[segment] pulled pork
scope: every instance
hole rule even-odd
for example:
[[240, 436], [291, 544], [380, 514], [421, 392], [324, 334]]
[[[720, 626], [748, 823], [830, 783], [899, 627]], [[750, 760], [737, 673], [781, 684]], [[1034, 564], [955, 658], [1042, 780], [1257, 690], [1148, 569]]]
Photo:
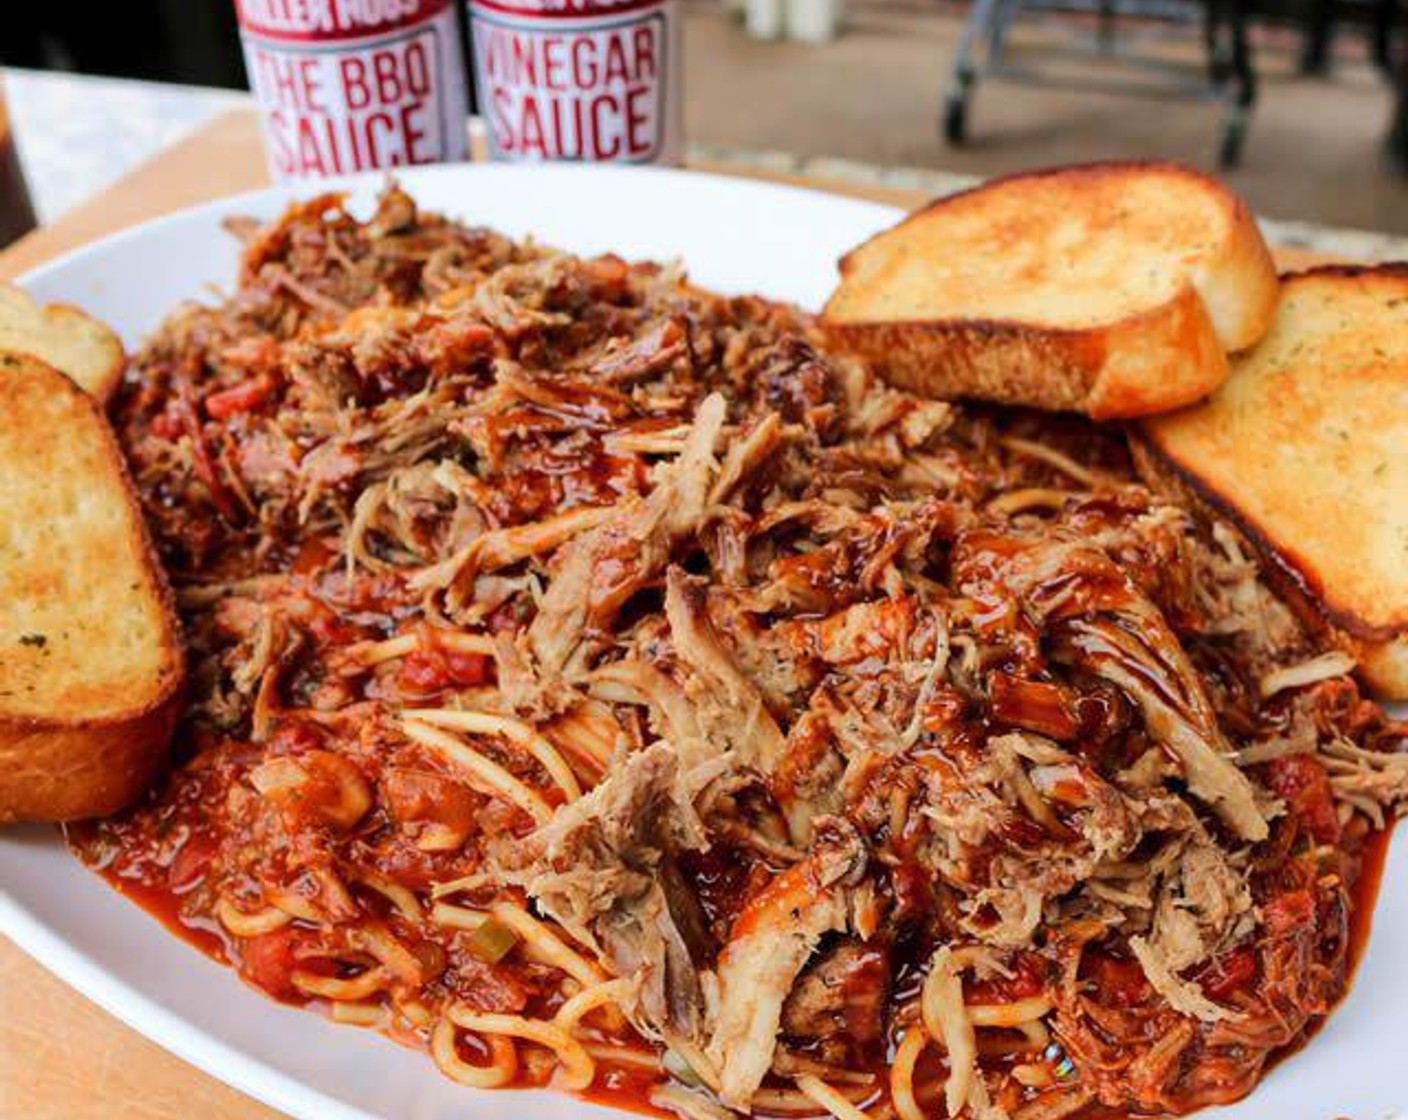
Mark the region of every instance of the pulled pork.
[[[570, 963], [578, 950], [619, 987], [617, 1017], [591, 1021], [602, 1068], [643, 1040], [674, 1053], [656, 1073], [609, 1076], [688, 1116], [764, 1110], [817, 1079], [860, 1100], [890, 1094], [885, 1054], [923, 1031], [909, 1089], [977, 1116], [1059, 1117], [1084, 1108], [1177, 1113], [1246, 1094], [1272, 1054], [1299, 1041], [1344, 993], [1360, 874], [1378, 831], [1408, 800], [1404, 729], [1359, 695], [1347, 660], [1324, 649], [1265, 586], [1243, 540], [1141, 482], [1118, 427], [921, 400], [886, 388], [789, 306], [699, 292], [671, 268], [567, 255], [423, 214], [395, 187], [365, 223], [328, 196], [296, 208], [249, 241], [238, 291], [221, 305], [181, 309], [140, 353], [115, 408], [115, 423], [185, 615], [195, 669], [180, 766], [146, 805], [97, 827], [83, 847], [115, 875], [159, 883], [192, 927], [223, 929], [228, 956], [254, 983], [285, 999], [354, 987], [402, 1033], [426, 1041], [464, 1010], [549, 1020], [596, 973]], [[530, 913], [571, 951], [480, 934], [490, 913]]]

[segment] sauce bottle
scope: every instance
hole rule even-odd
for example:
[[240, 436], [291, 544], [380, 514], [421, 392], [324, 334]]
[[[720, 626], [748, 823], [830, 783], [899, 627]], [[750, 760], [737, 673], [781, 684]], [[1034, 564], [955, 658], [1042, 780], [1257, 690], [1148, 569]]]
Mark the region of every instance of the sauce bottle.
[[282, 181], [468, 158], [467, 82], [455, 0], [236, 0], [244, 54], [252, 91], [263, 112], [269, 162], [273, 176]]
[[679, 0], [468, 0], [477, 101], [486, 122], [492, 159], [515, 161], [562, 160], [678, 164], [682, 158], [681, 19]]

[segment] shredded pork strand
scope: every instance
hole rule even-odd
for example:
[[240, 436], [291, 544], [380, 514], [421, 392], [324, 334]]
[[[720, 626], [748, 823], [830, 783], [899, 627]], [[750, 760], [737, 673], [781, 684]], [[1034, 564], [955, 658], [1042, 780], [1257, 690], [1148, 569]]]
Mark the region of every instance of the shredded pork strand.
[[677, 268], [573, 256], [424, 213], [394, 186], [365, 222], [327, 195], [245, 236], [240, 284], [227, 301], [176, 311], [135, 359], [112, 416], [191, 636], [192, 687], [175, 773], [145, 805], [97, 826], [83, 850], [115, 876], [171, 889], [173, 910], [196, 929], [224, 929], [228, 959], [281, 1000], [344, 997], [335, 1015], [396, 1022], [460, 1080], [547, 1082], [551, 1055], [491, 1032], [472, 1041], [464, 1024], [517, 1024], [571, 1052], [571, 1080], [639, 1086], [639, 1103], [698, 1120], [757, 1111], [1050, 1120], [1083, 1113], [1174, 1114], [1248, 1093], [1273, 1055], [1300, 1043], [1345, 991], [1359, 874], [1380, 830], [1408, 805], [1406, 731], [1358, 693], [1350, 660], [1305, 629], [1265, 583], [1247, 541], [1139, 478], [1122, 429], [1065, 418], [926, 401], [886, 387], [793, 307], [694, 289]]

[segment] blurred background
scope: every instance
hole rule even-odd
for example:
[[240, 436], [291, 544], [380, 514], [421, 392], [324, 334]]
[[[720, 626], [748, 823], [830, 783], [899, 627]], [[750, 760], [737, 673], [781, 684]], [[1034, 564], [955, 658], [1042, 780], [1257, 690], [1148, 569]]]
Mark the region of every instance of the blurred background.
[[[910, 168], [988, 175], [1046, 164], [1113, 156], [1174, 158], [1223, 174], [1262, 214], [1408, 234], [1408, 3], [1385, 0], [686, 0], [686, 135], [695, 149], [748, 150], [779, 161], [841, 161], [883, 166], [898, 177]], [[121, 4], [13, 4], [0, 43], [0, 65], [118, 76], [236, 89], [245, 86], [232, 0], [128, 0]]]

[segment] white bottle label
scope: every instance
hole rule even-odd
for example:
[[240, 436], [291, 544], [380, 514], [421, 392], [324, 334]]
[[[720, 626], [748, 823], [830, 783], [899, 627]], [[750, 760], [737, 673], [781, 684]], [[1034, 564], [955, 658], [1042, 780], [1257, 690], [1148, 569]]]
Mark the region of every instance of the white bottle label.
[[678, 163], [681, 157], [681, 102], [680, 17], [677, 0], [630, 0], [615, 4], [600, 0], [469, 0], [479, 109], [487, 124], [492, 157], [504, 161], [564, 160]]
[[467, 158], [467, 88], [453, 0], [238, 0], [242, 43], [252, 91], [262, 109], [271, 170], [277, 179], [284, 181]]

